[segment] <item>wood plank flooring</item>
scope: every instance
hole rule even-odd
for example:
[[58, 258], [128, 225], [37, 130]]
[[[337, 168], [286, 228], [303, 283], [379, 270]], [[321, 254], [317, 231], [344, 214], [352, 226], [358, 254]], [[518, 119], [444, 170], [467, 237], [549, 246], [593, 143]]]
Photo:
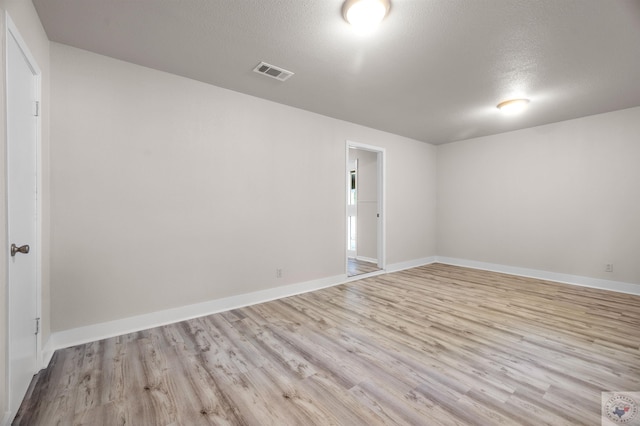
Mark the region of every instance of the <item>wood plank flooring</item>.
[[361, 260], [354, 258], [348, 258], [347, 276], [351, 277], [368, 273], [373, 272], [379, 271], [381, 269], [374, 263]]
[[253, 425], [600, 425], [601, 391], [640, 391], [640, 297], [439, 264], [435, 264], [391, 274], [386, 274], [306, 294], [56, 351], [49, 367], [41, 372], [13, 425]]

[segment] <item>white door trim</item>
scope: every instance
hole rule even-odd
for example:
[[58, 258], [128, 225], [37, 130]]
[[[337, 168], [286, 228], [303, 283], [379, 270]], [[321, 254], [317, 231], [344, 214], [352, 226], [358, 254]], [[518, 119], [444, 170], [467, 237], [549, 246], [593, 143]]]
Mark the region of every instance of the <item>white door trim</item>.
[[[42, 124], [41, 79], [42, 73], [22, 36], [10, 16], [5, 11], [5, 44], [4, 48], [5, 54], [4, 60], [5, 66], [5, 122], [8, 127], [9, 101], [6, 90], [9, 84], [8, 59], [8, 54], [10, 38], [13, 38], [20, 49], [33, 73], [36, 84], [36, 96], [39, 106], [36, 128], [36, 242], [35, 252], [36, 260], [36, 311], [37, 317], [41, 318], [42, 258], [42, 177], [41, 169], [42, 165], [42, 153], [41, 144]], [[5, 311], [5, 319], [7, 324], [6, 345], [6, 393], [9, 405], [15, 396], [10, 394], [11, 376], [9, 347], [11, 343], [10, 335], [9, 312], [10, 296], [7, 292]], [[36, 336], [36, 368], [42, 367], [42, 332]], [[7, 232], [9, 227], [8, 202], [9, 183], [7, 178], [5, 187], [6, 221], [4, 225]], [[8, 147], [8, 134], [6, 128], [4, 138], [5, 161], [9, 162], [6, 154]], [[7, 258], [5, 258], [6, 272], [6, 280], [9, 285], [9, 267]], [[8, 170], [7, 162], [4, 170]], [[20, 394], [19, 398], [24, 397]]]
[[[386, 201], [386, 196], [385, 192], [386, 184], [386, 152], [385, 148], [375, 146], [361, 143], [349, 140], [346, 140], [345, 149], [345, 161], [346, 179], [345, 186], [348, 198], [349, 178], [349, 148], [357, 149], [369, 151], [377, 153], [378, 161], [378, 211], [380, 215], [378, 222], [378, 245], [377, 249], [378, 265], [380, 269], [385, 270], [386, 266], [386, 213], [385, 209]], [[345, 198], [345, 236], [346, 234], [346, 221], [348, 217], [348, 213], [347, 198]], [[347, 258], [346, 253], [347, 244], [344, 245], [345, 255], [345, 263]]]

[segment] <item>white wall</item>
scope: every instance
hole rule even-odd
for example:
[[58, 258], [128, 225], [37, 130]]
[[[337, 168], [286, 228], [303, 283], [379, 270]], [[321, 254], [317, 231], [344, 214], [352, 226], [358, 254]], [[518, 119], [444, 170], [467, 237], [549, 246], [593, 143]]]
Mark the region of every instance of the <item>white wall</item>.
[[[50, 334], [49, 309], [49, 201], [49, 47], [49, 43], [31, 0], [0, 0], [0, 41], [2, 52], [0, 62], [0, 81], [5, 82], [5, 11], [9, 14], [39, 66], [41, 73], [41, 98], [42, 104], [41, 115], [42, 177], [40, 188], [42, 199], [43, 226], [42, 245], [42, 293], [41, 297], [42, 339], [45, 343]], [[0, 226], [0, 269], [0, 304], [1, 308], [0, 323], [0, 423], [7, 409], [6, 380], [6, 325], [7, 263], [9, 242], [6, 235], [6, 200], [5, 196], [6, 180], [6, 157], [6, 118], [4, 84], [0, 84], [0, 135], [2, 135], [2, 149], [0, 149], [0, 185], [3, 194], [0, 198], [0, 222], [5, 225]]]
[[[438, 255], [444, 256], [624, 282], [640, 284], [640, 107], [439, 146], [437, 167]], [[606, 263], [614, 263], [614, 273], [605, 272]]]
[[[54, 43], [51, 48], [53, 119], [52, 124], [52, 328], [58, 331], [284, 285], [345, 273], [345, 203], [344, 172], [346, 139], [379, 146], [387, 149], [387, 258], [389, 264], [435, 255], [435, 146], [348, 123]], [[283, 268], [283, 278], [276, 279], [275, 268]]]

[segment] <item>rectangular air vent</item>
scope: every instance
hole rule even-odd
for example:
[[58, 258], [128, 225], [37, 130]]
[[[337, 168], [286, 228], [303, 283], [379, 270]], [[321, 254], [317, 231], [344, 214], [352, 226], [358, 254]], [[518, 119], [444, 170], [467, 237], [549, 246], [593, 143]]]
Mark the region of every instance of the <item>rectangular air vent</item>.
[[285, 81], [295, 73], [269, 64], [262, 62], [256, 66], [253, 71], [281, 81]]

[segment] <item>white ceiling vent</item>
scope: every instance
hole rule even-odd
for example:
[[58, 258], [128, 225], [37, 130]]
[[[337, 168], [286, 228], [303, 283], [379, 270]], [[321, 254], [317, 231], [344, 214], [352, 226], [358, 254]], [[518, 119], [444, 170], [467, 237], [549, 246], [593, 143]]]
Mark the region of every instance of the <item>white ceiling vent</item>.
[[269, 64], [262, 62], [256, 66], [253, 71], [257, 73], [262, 74], [280, 81], [285, 81], [295, 73]]

